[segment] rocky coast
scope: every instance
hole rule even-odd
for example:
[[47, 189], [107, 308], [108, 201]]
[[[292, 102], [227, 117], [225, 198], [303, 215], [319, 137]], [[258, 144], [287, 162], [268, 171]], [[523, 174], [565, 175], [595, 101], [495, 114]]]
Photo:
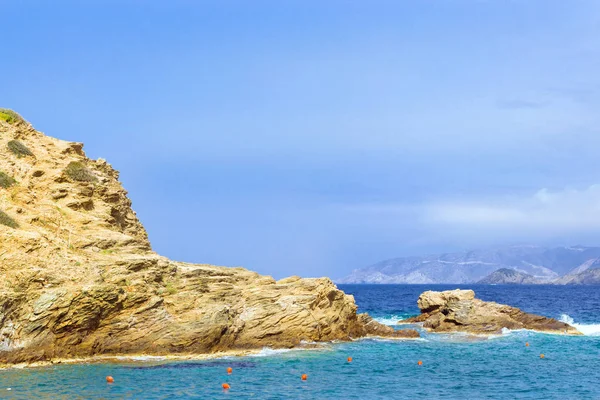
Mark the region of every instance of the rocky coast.
[[550, 318], [524, 312], [517, 308], [492, 302], [486, 302], [475, 298], [474, 290], [460, 290], [438, 292], [428, 290], [420, 295], [417, 304], [421, 312], [418, 316], [401, 321], [402, 324], [421, 323], [425, 329], [431, 332], [444, 333], [461, 332], [479, 335], [493, 335], [502, 333], [503, 329], [524, 329], [548, 333], [575, 335], [582, 335], [577, 329], [566, 323]]
[[397, 331], [358, 313], [353, 297], [342, 292], [327, 278], [304, 279], [294, 277], [278, 280], [243, 269], [177, 262], [157, 254], [152, 250], [146, 231], [133, 210], [126, 192], [119, 181], [119, 174], [105, 159], [92, 160], [85, 156], [82, 143], [63, 141], [44, 135], [13, 111], [2, 109], [0, 113], [0, 289], [0, 365], [86, 358], [97, 356], [143, 355], [192, 355], [265, 348], [291, 348], [307, 342], [346, 341], [373, 335], [377, 336], [413, 338], [420, 336], [413, 329]]

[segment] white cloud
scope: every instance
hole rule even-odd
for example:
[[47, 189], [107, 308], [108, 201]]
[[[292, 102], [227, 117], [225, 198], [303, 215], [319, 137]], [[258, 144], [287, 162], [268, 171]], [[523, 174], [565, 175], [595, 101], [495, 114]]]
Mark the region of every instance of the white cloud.
[[475, 248], [480, 246], [521, 243], [540, 244], [597, 244], [600, 237], [600, 184], [596, 184], [580, 190], [573, 189], [555, 190], [541, 189], [528, 195], [514, 196], [481, 197], [464, 200], [439, 200], [421, 204], [391, 203], [369, 203], [346, 205], [336, 209], [342, 211], [343, 218], [361, 227], [361, 232], [369, 232], [370, 241], [390, 242], [394, 248], [417, 246], [434, 249], [445, 246], [461, 248]]
[[490, 200], [458, 202], [438, 202], [426, 205], [423, 209], [423, 221], [431, 225], [438, 226], [457, 231], [474, 230], [481, 232], [503, 234], [507, 232], [513, 232], [517, 235], [524, 234], [547, 237], [568, 234], [600, 231], [600, 185], [596, 184], [582, 190], [567, 189], [560, 191], [540, 190], [529, 197], [508, 197]]

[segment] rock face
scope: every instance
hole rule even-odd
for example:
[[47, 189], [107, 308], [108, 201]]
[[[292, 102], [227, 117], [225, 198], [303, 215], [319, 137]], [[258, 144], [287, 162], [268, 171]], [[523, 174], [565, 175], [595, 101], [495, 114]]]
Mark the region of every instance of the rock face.
[[418, 305], [421, 311], [421, 315], [401, 322], [406, 323], [422, 322], [425, 329], [434, 332], [464, 332], [474, 334], [500, 334], [503, 328], [512, 329], [526, 329], [544, 332], [561, 334], [582, 335], [578, 330], [567, 324], [554, 319], [523, 312], [517, 308], [492, 302], [485, 302], [475, 298], [475, 293], [471, 290], [454, 290], [441, 292], [428, 291], [421, 294], [418, 300]]
[[153, 252], [146, 233], [118, 179], [118, 173], [104, 160], [90, 160], [85, 155], [82, 144], [62, 141], [43, 135], [19, 117], [8, 121], [0, 119], [0, 288], [0, 364], [107, 355], [146, 354], [156, 355], [209, 353], [224, 350], [295, 346], [304, 341], [346, 340], [371, 335], [413, 337], [419, 334], [408, 330], [397, 333], [363, 315], [358, 315], [353, 297], [343, 293], [328, 279], [302, 279], [294, 277], [278, 281], [241, 268], [230, 268], [174, 262]]
[[478, 282], [478, 284], [539, 284], [548, 283], [548, 281], [537, 278], [529, 274], [524, 273], [516, 270], [507, 268], [503, 268], [496, 271], [486, 277]]

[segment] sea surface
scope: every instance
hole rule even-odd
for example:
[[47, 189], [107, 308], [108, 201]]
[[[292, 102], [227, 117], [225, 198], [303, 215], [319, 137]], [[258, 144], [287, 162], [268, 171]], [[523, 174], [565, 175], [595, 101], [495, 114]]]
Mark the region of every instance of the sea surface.
[[[494, 338], [475, 340], [464, 335], [440, 335], [423, 333], [423, 338], [415, 341], [363, 340], [350, 343], [329, 344], [322, 350], [279, 351], [264, 349], [260, 354], [249, 357], [234, 357], [208, 361], [168, 362], [152, 360], [116, 363], [71, 365], [0, 371], [0, 398], [9, 399], [330, 399], [600, 399], [600, 287], [532, 286], [424, 285], [340, 285], [341, 289], [354, 296], [361, 312], [368, 312], [381, 322], [392, 325], [401, 319], [418, 314], [416, 303], [419, 294], [425, 290], [445, 290], [459, 287], [474, 289], [479, 298], [512, 305], [527, 311], [561, 319], [575, 324], [586, 336], [570, 337], [522, 331], [508, 331]], [[113, 376], [116, 382], [110, 385], [104, 380], [107, 375]], [[220, 386], [227, 382], [231, 388], [226, 391]], [[226, 373], [227, 367], [234, 368], [231, 376]], [[300, 380], [302, 373], [307, 375], [307, 381]]]

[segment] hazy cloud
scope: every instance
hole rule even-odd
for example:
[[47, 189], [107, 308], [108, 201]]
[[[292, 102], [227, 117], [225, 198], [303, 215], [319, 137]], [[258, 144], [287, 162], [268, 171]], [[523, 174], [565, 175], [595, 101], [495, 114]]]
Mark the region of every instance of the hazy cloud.
[[474, 231], [492, 236], [512, 232], [530, 235], [532, 237], [545, 237], [573, 233], [600, 232], [600, 185], [596, 184], [583, 190], [567, 189], [560, 191], [553, 191], [546, 189], [542, 189], [527, 197], [507, 197], [499, 199], [476, 201], [440, 202], [427, 205], [423, 211], [423, 219], [426, 223], [456, 231]]

